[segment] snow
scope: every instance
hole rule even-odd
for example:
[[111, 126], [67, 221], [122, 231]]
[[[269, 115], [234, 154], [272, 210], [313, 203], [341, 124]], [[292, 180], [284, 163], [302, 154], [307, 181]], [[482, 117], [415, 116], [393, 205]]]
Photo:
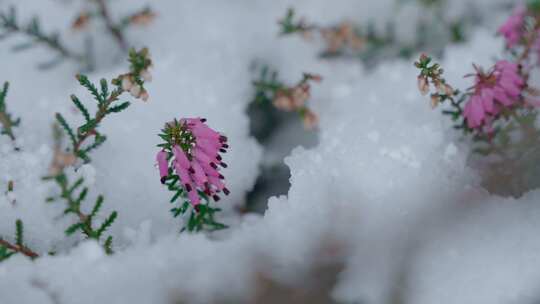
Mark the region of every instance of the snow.
[[[305, 17], [327, 25], [342, 19], [365, 20], [376, 15], [380, 24], [395, 13], [394, 1], [213, 1], [152, 1], [159, 16], [151, 27], [130, 32], [129, 41], [150, 47], [155, 64], [148, 103], [135, 102], [129, 110], [102, 123], [109, 140], [94, 155], [94, 161], [72, 174], [84, 176], [93, 189], [89, 201], [99, 193], [105, 196], [104, 214], [116, 209], [120, 216], [111, 229], [117, 252], [108, 257], [96, 243], [75, 237], [65, 238], [64, 230], [72, 221], [61, 216], [62, 204], [43, 202], [56, 188], [42, 181], [52, 155], [51, 123], [54, 111], [62, 111], [70, 122], [78, 118], [69, 105], [69, 94], [75, 93], [85, 100], [91, 99], [74, 81], [76, 66], [67, 63], [51, 71], [36, 72], [34, 58], [47, 58], [47, 51], [38, 50], [23, 54], [12, 54], [4, 41], [0, 53], [3, 59], [0, 79], [12, 81], [7, 103], [13, 113], [24, 120], [16, 132], [23, 152], [13, 152], [8, 138], [0, 137], [0, 235], [12, 236], [16, 218], [24, 220], [27, 244], [43, 253], [53, 248], [59, 253], [32, 261], [17, 255], [0, 264], [0, 303], [181, 303], [249, 302], [256, 295], [260, 273], [283, 284], [299, 285], [323, 257], [344, 264], [330, 295], [340, 303], [431, 303], [525, 303], [539, 301], [540, 265], [538, 258], [538, 190], [515, 200], [488, 194], [480, 185], [480, 175], [469, 162], [470, 147], [416, 89], [416, 69], [409, 60], [388, 60], [369, 70], [359, 62], [320, 60], [317, 45], [297, 38], [278, 38], [276, 21], [291, 4]], [[224, 160], [230, 165], [224, 172], [232, 195], [219, 203], [225, 210], [223, 218], [232, 228], [217, 235], [177, 234], [181, 224], [169, 214], [168, 192], [160, 185], [154, 163], [158, 132], [164, 122], [180, 116], [205, 116], [210, 126], [228, 135], [231, 148]], [[314, 85], [311, 103], [321, 119], [316, 142], [300, 139], [299, 124], [286, 125], [271, 141], [273, 147], [265, 151], [249, 133], [249, 119], [244, 112], [252, 95], [250, 65], [257, 59], [276, 67], [284, 81], [295, 82], [303, 71], [323, 74], [324, 82]], [[458, 87], [468, 87], [470, 79], [461, 77], [471, 71], [471, 62], [487, 66], [502, 48], [502, 41], [493, 36], [494, 21], [486, 17], [485, 27], [477, 28], [468, 44], [448, 46], [442, 63], [447, 79]], [[259, 173], [260, 164], [285, 162], [290, 170], [290, 188], [286, 196], [270, 197], [264, 215], [249, 214], [241, 217], [233, 210], [244, 202]], [[66, 27], [77, 3], [20, 1], [16, 3], [22, 16], [37, 12], [46, 19], [48, 28]], [[97, 72], [89, 75], [93, 80], [115, 76], [127, 66], [121, 61], [103, 59]], [[485, 8], [484, 17], [494, 14], [493, 6], [504, 1], [475, 1], [477, 7]], [[143, 5], [145, 1], [114, 1], [119, 11]], [[469, 1], [452, 1], [450, 15], [463, 13]], [[413, 21], [405, 12], [403, 31], [414, 30]], [[16, 184], [12, 195], [1, 195], [10, 179]], [[101, 50], [109, 50], [111, 41], [98, 41]], [[80, 36], [67, 31], [75, 46]]]

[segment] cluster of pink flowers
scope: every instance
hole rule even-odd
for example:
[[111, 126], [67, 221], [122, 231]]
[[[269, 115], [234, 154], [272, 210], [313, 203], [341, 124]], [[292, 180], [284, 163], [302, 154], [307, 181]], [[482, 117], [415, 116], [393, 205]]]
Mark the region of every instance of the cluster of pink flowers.
[[475, 66], [477, 72], [474, 77], [476, 77], [472, 95], [468, 101], [464, 108], [464, 113], [468, 126], [473, 129], [484, 128], [484, 131], [490, 131], [492, 121], [495, 116], [500, 113], [501, 109], [511, 107], [520, 101], [521, 94], [525, 86], [525, 81], [519, 72], [520, 68], [517, 64], [503, 60], [496, 63], [495, 67], [490, 70], [487, 74], [479, 68]]
[[506, 41], [507, 47], [510, 48], [514, 47], [522, 38], [525, 31], [524, 24], [525, 18], [527, 11], [526, 7], [522, 6], [518, 6], [513, 13], [501, 27], [499, 28], [498, 33], [503, 35]]
[[165, 183], [169, 173], [169, 162], [168, 157], [172, 159], [171, 163], [173, 171], [175, 171], [179, 178], [188, 198], [193, 206], [197, 206], [201, 202], [201, 197], [198, 192], [200, 191], [217, 201], [221, 198], [216, 194], [222, 192], [228, 195], [229, 191], [226, 187], [223, 181], [224, 177], [220, 172], [220, 166], [226, 169], [227, 165], [222, 160], [220, 153], [225, 153], [228, 147], [227, 142], [227, 138], [209, 127], [205, 124], [206, 120], [199, 118], [184, 118], [167, 125], [166, 128], [175, 128], [174, 137], [172, 141], [172, 151], [161, 150], [157, 155], [157, 161], [162, 183]]

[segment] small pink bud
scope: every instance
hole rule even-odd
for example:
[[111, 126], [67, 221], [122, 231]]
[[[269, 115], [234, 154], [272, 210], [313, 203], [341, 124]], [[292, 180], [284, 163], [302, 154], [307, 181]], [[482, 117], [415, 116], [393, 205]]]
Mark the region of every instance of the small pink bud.
[[147, 91], [145, 90], [144, 89], [140, 95], [140, 97], [143, 101], [147, 102], [149, 98], [149, 95]]
[[168, 167], [167, 154], [164, 150], [160, 150], [162, 151], [159, 151], [156, 157], [156, 161], [157, 160], [161, 183], [165, 183], [165, 181], [168, 175]]

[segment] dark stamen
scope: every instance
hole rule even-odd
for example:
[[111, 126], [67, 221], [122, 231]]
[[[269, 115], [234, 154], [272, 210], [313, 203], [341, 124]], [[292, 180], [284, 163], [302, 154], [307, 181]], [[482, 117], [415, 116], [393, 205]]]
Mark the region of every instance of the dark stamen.
[[225, 188], [223, 188], [223, 192], [227, 195], [231, 194], [230, 193], [229, 189]]

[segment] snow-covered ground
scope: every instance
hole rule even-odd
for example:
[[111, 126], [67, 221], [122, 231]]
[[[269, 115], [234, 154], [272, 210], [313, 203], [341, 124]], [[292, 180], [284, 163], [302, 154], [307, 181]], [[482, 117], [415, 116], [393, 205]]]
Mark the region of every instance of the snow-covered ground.
[[[464, 304], [533, 303], [540, 300], [540, 239], [537, 235], [540, 228], [540, 192], [533, 191], [518, 199], [496, 197], [480, 187], [480, 175], [468, 162], [469, 146], [438, 111], [433, 111], [416, 87], [417, 70], [410, 61], [399, 59], [383, 62], [374, 69], [367, 69], [358, 61], [329, 61], [318, 58], [318, 47], [297, 37], [278, 38], [276, 22], [292, 4], [300, 14], [325, 25], [344, 19], [360, 22], [371, 19], [381, 24], [395, 17], [404, 36], [412, 34], [418, 10], [414, 6], [398, 9], [393, 0], [331, 1], [318, 0], [280, 1], [159, 0], [150, 2], [159, 16], [150, 27], [128, 32], [133, 45], [150, 47], [154, 61], [153, 82], [148, 85], [149, 103], [136, 102], [129, 110], [102, 124], [109, 141], [95, 154], [93, 165], [82, 167], [79, 172], [94, 181], [92, 195], [105, 194], [105, 211], [118, 210], [119, 218], [112, 227], [117, 252], [110, 257], [96, 244], [63, 235], [71, 220], [61, 216], [61, 203], [45, 203], [45, 198], [56, 191], [54, 185], [42, 181], [52, 156], [51, 126], [54, 112], [61, 111], [70, 121], [78, 118], [68, 99], [73, 92], [90, 100], [73, 78], [77, 67], [68, 63], [49, 71], [37, 71], [34, 65], [49, 54], [45, 49], [15, 55], [9, 50], [10, 41], [0, 43], [0, 81], [11, 81], [8, 104], [12, 113], [22, 118], [22, 126], [16, 130], [22, 152], [13, 152], [7, 136], [0, 137], [0, 186], [3, 190], [9, 180], [15, 181], [15, 206], [6, 196], [0, 195], [0, 235], [13, 236], [15, 218], [24, 220], [27, 243], [42, 253], [54, 249], [59, 253], [32, 261], [17, 255], [0, 264], [0, 303], [230, 303], [253, 302], [260, 292], [262, 277], [290, 287], [313, 278], [312, 269], [326, 263], [341, 265], [329, 294], [338, 303], [457, 303]], [[218, 203], [227, 210], [223, 216], [231, 228], [214, 236], [179, 234], [180, 222], [169, 215], [169, 194], [160, 183], [154, 164], [158, 132], [165, 121], [184, 116], [204, 116], [210, 125], [230, 137], [230, 151], [225, 158], [229, 166], [224, 172], [232, 195]], [[252, 96], [250, 64], [256, 59], [275, 66], [284, 80], [294, 83], [302, 72], [321, 73], [325, 81], [313, 87], [312, 106], [321, 118], [317, 145], [311, 148], [296, 147], [284, 160], [291, 173], [288, 195], [269, 198], [266, 213], [237, 216], [233, 206], [241, 206], [255, 182], [263, 157], [272, 157], [249, 134], [249, 119], [244, 112]], [[471, 71], [471, 62], [489, 66], [504, 44], [493, 33], [506, 12], [493, 8], [504, 1], [477, 1], [451, 0], [448, 15], [462, 15], [474, 3], [486, 21], [475, 30], [467, 44], [449, 46], [442, 61], [448, 81], [458, 86], [468, 88], [470, 80], [461, 77]], [[16, 0], [21, 17], [39, 13], [48, 28], [67, 28], [79, 2]], [[89, 75], [92, 79], [109, 78], [123, 71], [127, 65], [115, 51], [112, 42], [103, 37], [97, 71]], [[143, 0], [114, 0], [115, 12], [121, 13], [143, 5]], [[64, 32], [74, 46], [82, 41], [78, 33]], [[285, 147], [294, 139], [284, 134]], [[278, 136], [271, 142], [280, 145]], [[12, 1], [0, 1], [2, 7]]]

